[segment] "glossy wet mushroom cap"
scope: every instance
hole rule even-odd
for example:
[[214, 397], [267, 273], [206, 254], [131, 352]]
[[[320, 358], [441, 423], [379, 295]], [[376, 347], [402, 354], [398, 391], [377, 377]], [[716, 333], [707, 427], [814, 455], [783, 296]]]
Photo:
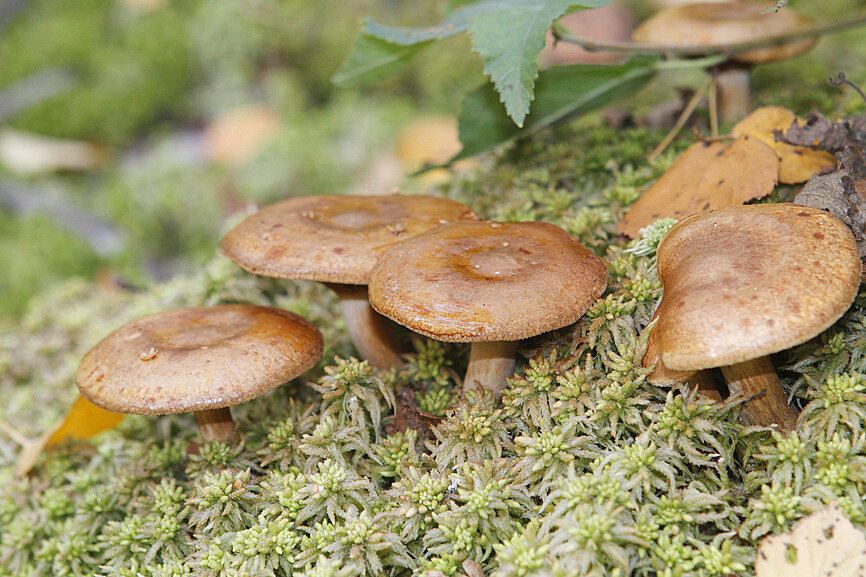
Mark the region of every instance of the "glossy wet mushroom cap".
[[374, 272], [369, 288], [371, 302], [377, 311], [414, 331], [439, 340], [455, 342], [514, 341], [531, 337], [576, 322], [606, 288], [607, 270], [602, 261], [563, 230], [551, 224], [540, 222], [499, 223], [476, 222], [454, 224], [442, 227], [410, 240], [387, 252]]
[[349, 334], [361, 357], [382, 370], [403, 364], [401, 343], [394, 333], [394, 327], [374, 311], [369, 304], [366, 286], [373, 268], [383, 252], [394, 245], [434, 228], [452, 222], [479, 219], [468, 207], [458, 202], [432, 196], [389, 195], [385, 196], [317, 196], [292, 199], [269, 206], [246, 219], [228, 233], [220, 245], [221, 250], [236, 263], [252, 273], [271, 277], [326, 282], [338, 295]]
[[447, 225], [410, 240], [388, 251], [374, 271], [369, 288], [370, 302], [380, 313], [417, 332], [439, 340], [472, 343], [469, 362], [463, 385], [464, 392], [478, 386], [494, 391], [502, 390], [514, 369], [517, 341], [574, 323], [606, 288], [607, 270], [602, 261], [563, 230], [551, 224], [539, 222], [502, 223], [475, 222]]
[[83, 396], [98, 406], [114, 412], [140, 414], [164, 414], [218, 409], [253, 399], [296, 377], [314, 366], [321, 356], [323, 344], [319, 331], [301, 316], [279, 309], [249, 305], [224, 305], [220, 306], [175, 310], [144, 317], [117, 329], [88, 352], [81, 362], [75, 381]]
[[285, 279], [304, 279], [324, 282], [363, 285], [367, 284], [372, 270], [383, 252], [394, 245], [436, 227], [453, 222], [479, 219], [466, 205], [439, 197], [416, 195], [389, 195], [385, 196], [313, 196], [287, 200], [266, 207], [245, 219], [225, 236], [220, 245], [221, 251], [243, 268], [255, 274]]

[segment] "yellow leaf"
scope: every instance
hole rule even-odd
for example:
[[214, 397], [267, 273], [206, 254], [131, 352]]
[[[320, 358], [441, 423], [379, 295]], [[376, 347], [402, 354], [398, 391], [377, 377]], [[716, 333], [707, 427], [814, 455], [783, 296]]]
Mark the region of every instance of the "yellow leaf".
[[769, 194], [775, 187], [779, 170], [779, 160], [771, 149], [757, 138], [739, 137], [731, 142], [699, 142], [689, 147], [659, 179], [632, 206], [617, 226], [617, 232], [635, 238], [641, 229], [664, 217], [679, 219], [704, 211], [743, 203]]
[[779, 130], [783, 132], [788, 130], [795, 120], [800, 126], [803, 122], [793, 112], [783, 107], [771, 106], [757, 109], [733, 127], [732, 136], [751, 135], [761, 140], [771, 147], [780, 159], [779, 182], [793, 184], [805, 182], [814, 175], [835, 170], [837, 162], [831, 153], [776, 141], [774, 131]]
[[759, 548], [755, 565], [756, 577], [794, 576], [799, 577], [861, 577], [866, 574], [866, 537], [852, 525], [838, 506], [834, 504], [830, 508], [814, 513], [798, 522], [791, 532], [764, 539]]
[[47, 441], [47, 446], [61, 443], [68, 437], [79, 440], [85, 440], [103, 431], [111, 429], [118, 425], [122, 420], [124, 415], [108, 411], [95, 405], [80, 395], [68, 412], [63, 420], [52, 432]]
[[124, 415], [108, 411], [95, 405], [83, 397], [79, 396], [59, 423], [41, 437], [24, 443], [16, 465], [16, 476], [23, 476], [31, 470], [39, 456], [49, 447], [60, 443], [69, 438], [80, 440], [86, 440], [101, 432], [114, 428], [122, 421]]

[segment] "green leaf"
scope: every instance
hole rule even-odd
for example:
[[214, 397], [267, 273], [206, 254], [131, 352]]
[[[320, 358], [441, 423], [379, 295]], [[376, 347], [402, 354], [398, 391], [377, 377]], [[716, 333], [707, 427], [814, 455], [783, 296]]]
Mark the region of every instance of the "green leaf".
[[501, 98], [507, 112], [519, 126], [523, 124], [534, 96], [534, 84], [538, 73], [536, 61], [544, 45], [546, 32], [556, 19], [569, 12], [578, 9], [605, 6], [609, 0], [479, 0], [457, 8], [437, 25], [428, 27], [404, 27], [383, 25], [367, 19], [347, 61], [333, 80], [343, 83], [378, 80], [396, 71], [421, 47], [432, 41], [465, 32], [469, 33], [474, 49], [484, 60], [485, 68]]
[[489, 75], [508, 114], [518, 126], [522, 126], [534, 96], [534, 86], [538, 71], [536, 61], [545, 43], [545, 34], [554, 21], [576, 4], [583, 6], [600, 6], [608, 3], [590, 0], [575, 2], [571, 0], [519, 0], [507, 1], [486, 2], [494, 6], [489, 10], [478, 14], [470, 21], [469, 32], [474, 48], [483, 58], [485, 65], [485, 73]]
[[453, 162], [479, 153], [520, 136], [528, 135], [569, 117], [585, 113], [638, 90], [649, 80], [655, 71], [657, 59], [653, 57], [640, 57], [615, 65], [576, 65], [553, 68], [541, 73], [536, 84], [536, 95], [532, 110], [522, 128], [515, 125], [504, 112], [494, 89], [489, 84], [469, 94], [465, 100], [459, 118], [459, 135], [464, 149], [449, 162]]
[[394, 43], [362, 33], [355, 42], [348, 58], [340, 69], [333, 77], [333, 81], [338, 84], [357, 84], [367, 82], [375, 82], [386, 78], [397, 72], [402, 66], [427, 44], [426, 42], [407, 46]]

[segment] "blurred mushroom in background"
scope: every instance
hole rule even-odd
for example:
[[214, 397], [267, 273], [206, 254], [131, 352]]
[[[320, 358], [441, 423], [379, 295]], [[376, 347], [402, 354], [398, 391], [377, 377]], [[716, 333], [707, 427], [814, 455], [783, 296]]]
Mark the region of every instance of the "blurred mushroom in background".
[[[600, 8], [582, 10], [566, 15], [558, 21], [559, 25], [567, 29], [580, 38], [601, 41], [628, 41], [635, 24], [634, 18], [626, 6], [617, 1]], [[544, 67], [578, 64], [609, 64], [627, 58], [626, 53], [605, 51], [589, 51], [576, 45], [565, 42], [557, 42], [552, 32], [548, 30], [545, 47], [539, 57], [539, 64]]]

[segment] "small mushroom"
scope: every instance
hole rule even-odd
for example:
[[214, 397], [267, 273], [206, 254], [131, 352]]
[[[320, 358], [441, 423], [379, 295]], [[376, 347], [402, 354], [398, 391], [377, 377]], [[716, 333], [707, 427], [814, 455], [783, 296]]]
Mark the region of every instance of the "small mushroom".
[[125, 325], [111, 333], [84, 356], [76, 373], [76, 383], [82, 395], [96, 405], [113, 412], [129, 414], [166, 414], [194, 411], [204, 440], [230, 440], [237, 432], [228, 407], [255, 398], [311, 369], [321, 357], [323, 345], [319, 331], [302, 317], [280, 309], [250, 305], [223, 305], [219, 306], [174, 310], [144, 317]]
[[[695, 3], [662, 10], [648, 19], [635, 29], [632, 37], [635, 41], [661, 45], [689, 47], [745, 42], [794, 31], [807, 25], [812, 21], [788, 7], [780, 11], [773, 11], [775, 4], [766, 2], [736, 1], [732, 2]], [[809, 50], [817, 41], [812, 38], [804, 38], [735, 54], [712, 72], [718, 92], [719, 111], [722, 122], [734, 122], [746, 116], [750, 110], [750, 70], [752, 65], [788, 59]]]
[[479, 219], [470, 208], [458, 202], [432, 196], [389, 195], [385, 196], [315, 196], [292, 199], [273, 204], [248, 217], [228, 233], [220, 244], [221, 251], [244, 269], [258, 275], [287, 279], [303, 279], [324, 282], [338, 294], [350, 336], [360, 354], [374, 366], [385, 369], [401, 365], [400, 345], [394, 337], [393, 328], [370, 307], [367, 297], [367, 285], [372, 270], [383, 252], [394, 245], [449, 222]]
[[373, 272], [369, 287], [370, 302], [377, 311], [414, 331], [435, 339], [450, 342], [472, 342], [469, 365], [464, 381], [464, 391], [479, 383], [488, 390], [499, 391], [514, 370], [517, 341], [576, 322], [606, 288], [607, 271], [602, 261], [559, 227], [543, 222], [498, 223], [486, 222], [466, 222], [444, 226], [419, 236], [389, 250]]
[[741, 393], [746, 399], [742, 412], [747, 423], [766, 426], [777, 424], [782, 431], [792, 429], [798, 414], [789, 404], [768, 355], [805, 342], [831, 326], [849, 307], [857, 293], [862, 266], [852, 233], [842, 222], [819, 210], [786, 203], [728, 207], [696, 215], [679, 222], [666, 235], [658, 247], [658, 273], [664, 287], [656, 328], [663, 364], [673, 370], [690, 371], [720, 367], [732, 393]]

